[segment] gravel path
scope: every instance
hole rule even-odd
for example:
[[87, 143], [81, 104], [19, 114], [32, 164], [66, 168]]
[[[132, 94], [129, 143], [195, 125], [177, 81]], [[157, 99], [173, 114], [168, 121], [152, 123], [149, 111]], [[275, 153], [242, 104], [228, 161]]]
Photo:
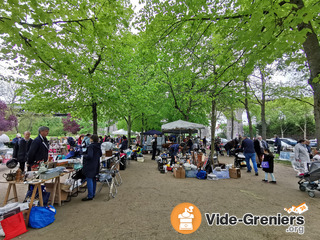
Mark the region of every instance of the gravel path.
[[[257, 176], [252, 173], [247, 173], [245, 168], [241, 170], [242, 177], [238, 179], [227, 179], [215, 181], [200, 180], [191, 178], [183, 179], [176, 179], [171, 172], [164, 174], [158, 173], [156, 162], [151, 160], [151, 155], [145, 155], [145, 162], [141, 163], [133, 161], [125, 171], [120, 171], [124, 183], [119, 187], [117, 197], [108, 201], [104, 201], [109, 188], [104, 187], [93, 201], [82, 202], [81, 198], [87, 195], [85, 192], [57, 209], [56, 222], [42, 229], [31, 229], [26, 233], [18, 237], [20, 239], [45, 240], [56, 239], [161, 239], [272, 239], [318, 239], [320, 235], [319, 219], [320, 221], [320, 193], [316, 192], [316, 198], [310, 198], [306, 192], [299, 191], [296, 177], [292, 168], [281, 164], [275, 164], [275, 176], [278, 184], [263, 183], [264, 172], [259, 169], [261, 175]], [[276, 215], [280, 213], [284, 215], [299, 215], [294, 213], [289, 214], [285, 212], [283, 208], [289, 208], [293, 205], [298, 205], [305, 202], [310, 209], [302, 215], [305, 217], [304, 234], [286, 232], [287, 226], [246, 226], [240, 223], [235, 226], [209, 226], [205, 218], [205, 213], [215, 213], [235, 215], [240, 218], [246, 213], [251, 213], [255, 215]], [[180, 234], [173, 229], [170, 222], [170, 214], [174, 207], [182, 202], [188, 202], [197, 206], [202, 214], [202, 223], [197, 231], [188, 235]], [[1, 184], [0, 193], [0, 202], [3, 202], [7, 184]], [[24, 198], [26, 186], [22, 186], [18, 188], [20, 199]], [[234, 158], [220, 157], [220, 162], [227, 163], [232, 163]], [[1, 180], [3, 172], [9, 172], [3, 164], [0, 168]]]

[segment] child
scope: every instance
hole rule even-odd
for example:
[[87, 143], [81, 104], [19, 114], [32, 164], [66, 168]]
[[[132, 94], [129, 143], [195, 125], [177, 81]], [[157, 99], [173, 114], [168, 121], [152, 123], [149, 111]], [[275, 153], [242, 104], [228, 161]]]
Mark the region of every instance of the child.
[[142, 155], [142, 150], [139, 144], [137, 142], [136, 147], [136, 148], [137, 149], [133, 150], [132, 156], [132, 160], [136, 160], [137, 158], [138, 157]]
[[263, 168], [263, 167], [264, 163], [262, 163], [261, 167], [262, 167], [265, 172], [265, 179], [262, 180], [262, 181], [267, 183], [268, 181], [268, 173], [270, 173], [272, 179], [273, 180], [269, 182], [275, 184], [276, 184], [276, 181], [273, 173], [274, 167], [274, 157], [271, 152], [267, 149], [264, 149], [263, 161], [261, 162], [266, 162], [268, 163], [269, 167], [267, 167]]

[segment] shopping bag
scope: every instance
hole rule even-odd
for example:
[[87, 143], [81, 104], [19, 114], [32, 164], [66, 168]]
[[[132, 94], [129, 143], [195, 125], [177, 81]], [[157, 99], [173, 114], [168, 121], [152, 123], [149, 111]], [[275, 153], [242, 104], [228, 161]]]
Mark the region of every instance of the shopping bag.
[[1, 223], [3, 230], [5, 234], [5, 239], [3, 240], [8, 240], [16, 237], [26, 232], [27, 232], [26, 226], [24, 220], [22, 212], [19, 212], [19, 213], [5, 219], [1, 221]]
[[261, 166], [263, 168], [269, 168], [269, 162], [265, 161], [262, 161]]
[[207, 175], [206, 171], [202, 170], [200, 170], [196, 175], [197, 178], [200, 179], [206, 179]]
[[33, 228], [41, 228], [45, 227], [50, 224], [54, 222], [55, 220], [56, 209], [51, 205], [47, 206], [49, 207], [39, 207], [41, 206], [32, 207], [31, 211], [30, 212], [29, 222], [29, 226]]

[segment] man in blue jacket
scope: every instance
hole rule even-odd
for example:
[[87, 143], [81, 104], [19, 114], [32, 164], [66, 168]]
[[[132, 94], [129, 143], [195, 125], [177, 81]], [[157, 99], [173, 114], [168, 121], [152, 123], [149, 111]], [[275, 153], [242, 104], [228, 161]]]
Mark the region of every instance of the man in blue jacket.
[[250, 158], [253, 164], [253, 167], [255, 171], [255, 175], [258, 176], [258, 170], [256, 160], [256, 156], [254, 146], [254, 144], [252, 140], [246, 137], [245, 136], [242, 142], [241, 147], [244, 151], [244, 153], [243, 151], [245, 157], [247, 168], [247, 172], [249, 172], [250, 174], [251, 171]]

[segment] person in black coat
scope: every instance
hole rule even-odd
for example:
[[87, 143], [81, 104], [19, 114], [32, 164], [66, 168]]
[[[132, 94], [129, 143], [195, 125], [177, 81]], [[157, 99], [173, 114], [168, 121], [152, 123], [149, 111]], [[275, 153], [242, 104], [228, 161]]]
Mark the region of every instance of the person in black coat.
[[44, 161], [45, 163], [48, 159], [49, 145], [49, 143], [46, 137], [49, 133], [49, 128], [44, 126], [43, 126], [39, 128], [39, 134], [32, 142], [28, 153], [28, 157], [27, 161], [28, 171], [30, 171], [32, 166], [38, 165], [40, 161]]
[[260, 141], [262, 140], [258, 139], [261, 137], [259, 135], [254, 141], [254, 149], [256, 153], [257, 159], [256, 158], [257, 165], [260, 169], [260, 166], [262, 161], [262, 157], [264, 153], [264, 150], [262, 146], [261, 147], [261, 143]]
[[[273, 180], [268, 183], [271, 183], [276, 184], [276, 180], [273, 173], [274, 169], [274, 158], [273, 154], [268, 150], [270, 149], [264, 149], [264, 152], [262, 164], [263, 171], [265, 171], [265, 179], [261, 180], [264, 182], [268, 182], [268, 174], [269, 172], [272, 179]], [[269, 165], [267, 168], [263, 168], [263, 162], [268, 162], [268, 166]]]
[[152, 142], [152, 160], [156, 160], [155, 159], [157, 148], [157, 134], [154, 134], [154, 136], [151, 142]]
[[120, 149], [123, 153], [123, 149], [124, 150], [128, 149], [128, 141], [126, 136], [124, 136], [123, 135]]
[[22, 138], [15, 144], [13, 152], [13, 159], [16, 159], [19, 163], [19, 168], [20, 168], [23, 173], [25, 169], [25, 163], [27, 160], [28, 152], [30, 148], [31, 144], [33, 140], [30, 137], [30, 133], [31, 132], [27, 131], [25, 132], [24, 133], [24, 138]]
[[83, 166], [82, 171], [83, 173], [86, 177], [88, 192], [88, 196], [82, 199], [82, 201], [86, 201], [91, 200], [95, 197], [96, 187], [96, 175], [98, 175], [100, 166], [100, 157], [102, 156], [101, 145], [99, 142], [99, 137], [95, 134], [93, 134], [90, 138], [91, 143], [88, 147], [88, 149], [87, 154], [83, 156]]

